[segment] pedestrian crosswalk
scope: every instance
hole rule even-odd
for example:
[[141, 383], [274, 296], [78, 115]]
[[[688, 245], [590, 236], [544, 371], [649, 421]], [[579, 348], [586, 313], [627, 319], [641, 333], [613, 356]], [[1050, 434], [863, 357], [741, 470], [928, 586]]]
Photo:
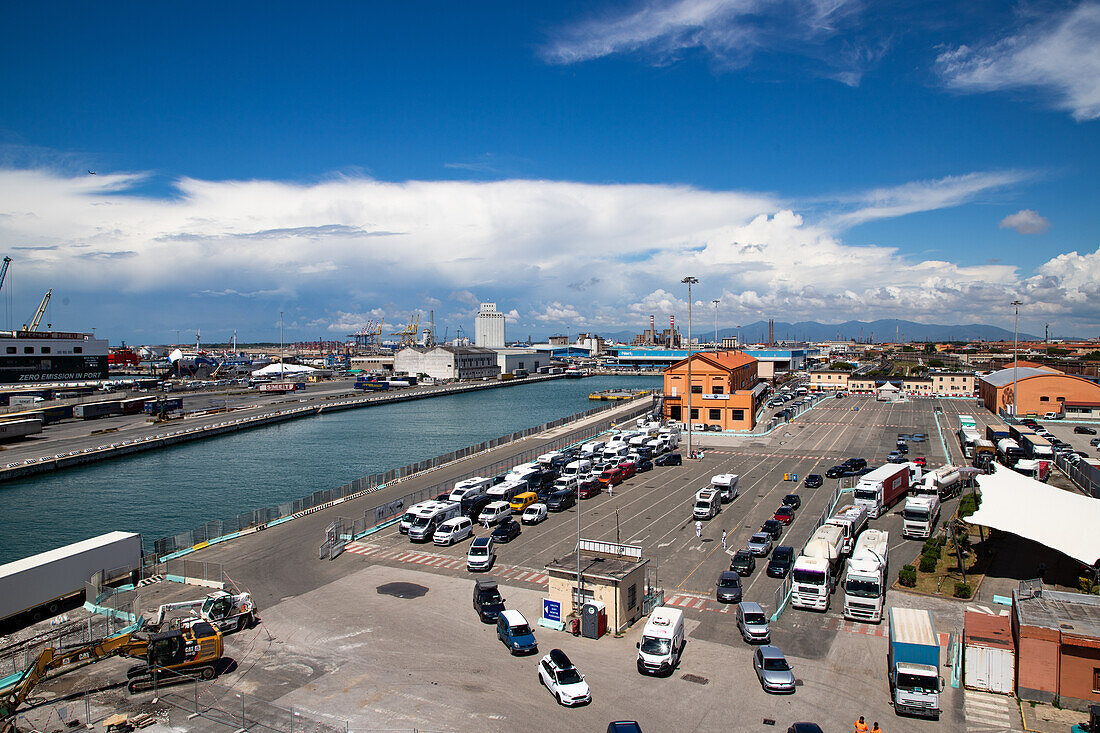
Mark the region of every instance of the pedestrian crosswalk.
[[965, 689], [964, 698], [964, 705], [967, 733], [987, 733], [1022, 730], [1020, 715], [1013, 698], [1005, 696]]
[[[386, 549], [376, 545], [360, 542], [352, 542], [347, 544], [344, 551], [348, 553], [396, 562], [418, 564], [426, 567], [453, 570], [465, 570], [465, 559], [425, 552], [411, 551], [403, 549]], [[494, 564], [492, 575], [512, 580], [540, 585], [547, 585], [549, 578], [546, 573], [528, 568], [498, 564]]]

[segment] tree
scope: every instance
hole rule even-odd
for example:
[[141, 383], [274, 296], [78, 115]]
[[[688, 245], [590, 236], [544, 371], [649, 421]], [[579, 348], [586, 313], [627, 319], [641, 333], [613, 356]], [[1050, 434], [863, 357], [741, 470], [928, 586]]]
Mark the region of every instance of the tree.
[[848, 362], [838, 361], [834, 362], [830, 365], [830, 369], [834, 370], [843, 371], [851, 371], [855, 369], [855, 365]]
[[923, 351], [924, 354], [934, 354], [937, 350], [935, 344], [930, 342], [925, 344]]
[[934, 368], [939, 368], [944, 366], [944, 360], [934, 358], [927, 361], [928, 366]]

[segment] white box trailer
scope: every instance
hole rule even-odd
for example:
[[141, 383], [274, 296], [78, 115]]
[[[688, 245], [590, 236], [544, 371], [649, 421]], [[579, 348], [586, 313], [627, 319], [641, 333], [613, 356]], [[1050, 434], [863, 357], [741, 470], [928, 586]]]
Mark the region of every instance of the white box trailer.
[[84, 592], [86, 584], [96, 572], [123, 575], [141, 567], [142, 558], [141, 534], [115, 531], [5, 564], [0, 567], [0, 621], [6, 621], [22, 614], [28, 614], [27, 620], [36, 621], [59, 612], [61, 602]]
[[42, 421], [39, 419], [30, 418], [0, 422], [0, 442], [5, 442], [13, 440], [29, 435], [36, 434], [42, 432]]

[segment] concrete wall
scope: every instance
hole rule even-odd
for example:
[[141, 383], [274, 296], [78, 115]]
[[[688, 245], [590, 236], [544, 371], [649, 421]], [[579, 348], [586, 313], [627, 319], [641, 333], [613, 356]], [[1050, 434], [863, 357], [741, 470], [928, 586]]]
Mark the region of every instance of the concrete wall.
[[[605, 604], [608, 617], [608, 632], [613, 633], [627, 628], [642, 617], [642, 604], [645, 591], [645, 565], [641, 564], [618, 583], [614, 581], [585, 577], [584, 591], [592, 591], [592, 599]], [[574, 575], [562, 576], [551, 572], [548, 587], [548, 597], [562, 604], [563, 614], [567, 614], [572, 608], [573, 599]], [[629, 605], [630, 587], [634, 587], [634, 605]]]

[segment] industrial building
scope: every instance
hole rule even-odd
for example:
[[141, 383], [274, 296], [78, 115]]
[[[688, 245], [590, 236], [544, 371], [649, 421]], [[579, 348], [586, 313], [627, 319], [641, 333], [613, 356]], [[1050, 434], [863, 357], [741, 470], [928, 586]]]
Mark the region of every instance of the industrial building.
[[1020, 699], [1051, 703], [1055, 701], [1063, 707], [1084, 710], [1087, 705], [1100, 703], [1100, 598], [1086, 594], [1061, 592], [1042, 588], [1031, 592], [1013, 591], [1012, 633], [1015, 646], [1017, 695]]
[[551, 365], [552, 357], [548, 354], [534, 349], [524, 348], [499, 348], [493, 350], [496, 355], [501, 374], [515, 374], [519, 369], [534, 374], [539, 368]]
[[647, 589], [652, 584], [648, 580], [649, 560], [641, 555], [641, 547], [581, 539], [580, 544], [580, 581], [578, 589], [578, 559], [576, 551], [545, 565], [548, 576], [548, 598], [561, 604], [561, 609], [570, 609], [588, 604], [596, 605], [606, 616], [605, 627], [608, 632], [617, 633], [625, 629], [643, 616], [643, 603]]
[[1048, 368], [1019, 367], [1000, 370], [979, 378], [979, 395], [986, 408], [995, 414], [1002, 409], [1011, 411], [1014, 403], [1014, 383], [1015, 387], [1015, 404], [1019, 414], [1043, 415], [1047, 413], [1056, 413], [1063, 417], [1069, 414], [1067, 405], [1073, 405], [1076, 416], [1083, 416], [1081, 410], [1092, 405], [1100, 403], [1100, 385], [1084, 377], [1053, 372]]
[[664, 370], [664, 418], [692, 424], [718, 425], [722, 430], [751, 430], [755, 425], [755, 415], [764, 391], [763, 385], [758, 385], [757, 360], [745, 352], [735, 351], [693, 353], [690, 358], [691, 413], [687, 415], [688, 359], [683, 359]]
[[498, 378], [501, 372], [495, 351], [475, 346], [458, 346], [442, 345], [429, 348], [419, 347], [407, 347], [398, 351], [394, 358], [394, 370], [399, 373], [406, 373], [413, 376], [424, 375], [440, 380]]
[[479, 312], [475, 319], [475, 343], [478, 347], [489, 348], [503, 348], [505, 344], [505, 315], [497, 310], [497, 303], [481, 303]]
[[[758, 362], [758, 377], [762, 379], [773, 379], [777, 374], [805, 369], [807, 357], [815, 352], [809, 349], [743, 349], [739, 352], [752, 356]], [[639, 347], [612, 348], [608, 349], [619, 365], [654, 366], [667, 366], [678, 362], [686, 358], [688, 351], [684, 349], [666, 349]]]

